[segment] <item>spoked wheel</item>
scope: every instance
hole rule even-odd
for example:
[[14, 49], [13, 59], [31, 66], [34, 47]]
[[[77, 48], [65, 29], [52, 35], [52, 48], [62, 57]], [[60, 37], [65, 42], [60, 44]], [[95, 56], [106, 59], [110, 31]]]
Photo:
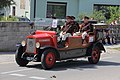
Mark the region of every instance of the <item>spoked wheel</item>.
[[55, 51], [52, 49], [47, 49], [49, 50], [45, 50], [42, 55], [41, 60], [41, 64], [44, 69], [49, 69], [53, 68], [53, 67], [55, 64], [56, 60]]
[[91, 57], [88, 58], [89, 63], [93, 64], [97, 64], [99, 62], [100, 56], [100, 51], [98, 47], [95, 47], [92, 51]]

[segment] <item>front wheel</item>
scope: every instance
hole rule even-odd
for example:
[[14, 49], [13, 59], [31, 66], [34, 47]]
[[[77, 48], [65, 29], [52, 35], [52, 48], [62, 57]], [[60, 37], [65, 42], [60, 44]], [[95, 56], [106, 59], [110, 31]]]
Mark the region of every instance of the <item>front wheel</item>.
[[41, 64], [44, 70], [45, 69], [49, 69], [53, 68], [53, 67], [55, 64], [56, 60], [55, 51], [52, 49], [48, 49], [44, 51], [41, 57]]
[[97, 64], [99, 62], [100, 56], [100, 51], [98, 47], [94, 47], [92, 50], [91, 57], [88, 57], [88, 60], [90, 64]]
[[16, 52], [15, 58], [16, 62], [19, 66], [26, 66], [29, 62], [29, 61], [22, 58], [22, 54], [24, 53], [24, 49], [21, 45]]

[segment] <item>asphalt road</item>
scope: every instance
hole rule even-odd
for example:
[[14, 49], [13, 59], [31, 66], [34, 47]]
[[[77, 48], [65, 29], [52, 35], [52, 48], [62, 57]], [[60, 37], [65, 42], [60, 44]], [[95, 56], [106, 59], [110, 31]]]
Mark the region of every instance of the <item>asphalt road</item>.
[[[58, 62], [54, 68], [50, 70], [43, 70], [39, 62], [33, 62], [29, 63], [27, 67], [20, 67], [15, 63], [14, 58], [14, 54], [0, 54], [0, 80], [120, 80], [120, 51], [115, 50], [111, 49], [107, 49], [107, 52], [102, 54], [101, 57], [101, 59], [99, 63], [95, 65], [92, 65], [88, 63], [87, 59], [80, 59], [69, 62]], [[109, 48], [108, 46], [107, 48]]]

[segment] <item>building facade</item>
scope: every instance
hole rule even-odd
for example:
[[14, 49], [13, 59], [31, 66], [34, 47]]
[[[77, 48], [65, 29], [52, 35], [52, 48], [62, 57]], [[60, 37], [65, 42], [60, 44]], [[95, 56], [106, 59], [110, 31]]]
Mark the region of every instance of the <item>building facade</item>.
[[120, 6], [120, 0], [113, 0], [115, 1], [111, 0], [31, 0], [30, 16], [30, 17], [33, 21], [34, 18], [49, 18], [53, 16], [59, 18], [66, 18], [64, 17], [68, 15], [72, 15], [76, 17], [77, 17], [81, 14], [85, 14], [84, 13], [88, 15], [90, 15], [96, 7], [98, 10], [100, 6]]
[[7, 16], [11, 15], [12, 16], [16, 16], [21, 17], [22, 16], [30, 18], [30, 0], [14, 0], [16, 4], [14, 5], [12, 5], [9, 7], [4, 8], [0, 10], [0, 12], [3, 16]]

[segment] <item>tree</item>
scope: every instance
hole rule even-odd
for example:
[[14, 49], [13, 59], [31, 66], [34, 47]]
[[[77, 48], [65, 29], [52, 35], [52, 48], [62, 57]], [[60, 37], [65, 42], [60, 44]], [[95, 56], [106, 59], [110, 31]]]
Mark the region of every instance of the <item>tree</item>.
[[[96, 10], [96, 8], [93, 12], [92, 15], [88, 15], [92, 18], [93, 18], [99, 22], [104, 21], [109, 24], [113, 21], [116, 20], [118, 20], [120, 17], [120, 6], [101, 6], [101, 9], [100, 10]], [[85, 16], [85, 12], [84, 14], [80, 14], [79, 18], [80, 20], [84, 17], [82, 16]]]
[[109, 18], [107, 22], [110, 23], [115, 20], [117, 20], [120, 16], [120, 7], [113, 7], [111, 6], [106, 8], [109, 10], [110, 18], [110, 20]]
[[[103, 18], [104, 19], [105, 18], [106, 23], [110, 24], [112, 21], [117, 20], [120, 17], [120, 6], [101, 6], [99, 10], [96, 10], [93, 12], [93, 16], [96, 17], [96, 20], [99, 19], [101, 20]], [[101, 19], [100, 18], [101, 18]]]
[[103, 21], [107, 20], [106, 19], [102, 11], [100, 10], [101, 11], [94, 10], [92, 14], [91, 15], [87, 15], [84, 13], [83, 13], [79, 15], [79, 20], [83, 19], [84, 16], [90, 16], [90, 18], [93, 18], [99, 22]]
[[0, 8], [9, 7], [11, 7], [9, 6], [15, 4], [14, 0], [0, 0]]
[[103, 12], [100, 10], [99, 11], [95, 10], [94, 10], [92, 15], [90, 16], [92, 17], [99, 22], [103, 21], [107, 20], [106, 19]]
[[85, 13], [81, 13], [79, 16], [79, 20], [82, 20], [85, 15], [86, 17], [86, 14]]

